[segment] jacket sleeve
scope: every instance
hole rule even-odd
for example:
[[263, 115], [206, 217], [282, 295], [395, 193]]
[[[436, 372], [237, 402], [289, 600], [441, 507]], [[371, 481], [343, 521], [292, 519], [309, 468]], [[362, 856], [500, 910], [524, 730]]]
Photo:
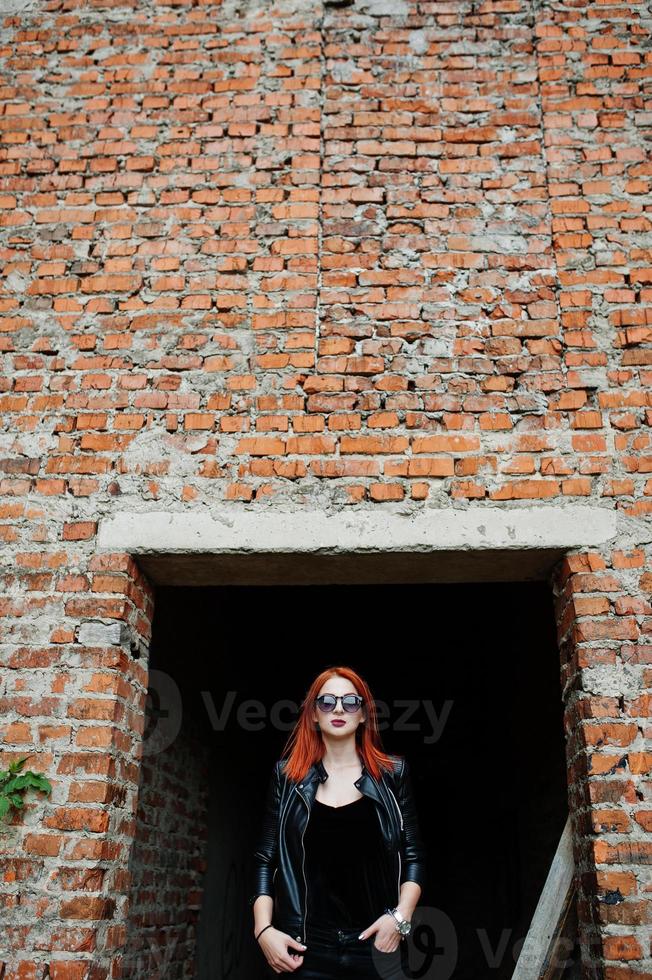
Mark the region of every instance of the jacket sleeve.
[[406, 759], [403, 757], [399, 778], [399, 803], [403, 818], [403, 847], [404, 858], [401, 871], [400, 884], [408, 880], [417, 882], [423, 889], [426, 881], [426, 867], [427, 851], [421, 836], [418, 817], [413, 792], [410, 768]]
[[266, 894], [274, 897], [273, 878], [278, 861], [278, 832], [280, 797], [280, 785], [279, 760], [274, 766], [269, 782], [264, 806], [262, 823], [256, 848], [253, 854], [253, 892], [248, 900], [251, 907], [260, 894]]

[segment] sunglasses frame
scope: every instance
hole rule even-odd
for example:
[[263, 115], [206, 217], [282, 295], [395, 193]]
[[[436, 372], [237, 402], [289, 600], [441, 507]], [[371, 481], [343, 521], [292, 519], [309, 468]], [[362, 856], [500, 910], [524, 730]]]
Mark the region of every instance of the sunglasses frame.
[[[339, 696], [329, 694], [319, 696], [315, 699], [315, 703], [322, 713], [331, 713], [337, 706], [338, 701], [342, 702], [342, 710], [352, 714], [360, 710], [365, 701], [360, 695], [350, 694]], [[354, 711], [344, 706], [344, 698], [356, 698], [357, 702], [357, 705]], [[321, 699], [325, 697], [334, 698], [336, 702], [329, 708], [322, 707]]]

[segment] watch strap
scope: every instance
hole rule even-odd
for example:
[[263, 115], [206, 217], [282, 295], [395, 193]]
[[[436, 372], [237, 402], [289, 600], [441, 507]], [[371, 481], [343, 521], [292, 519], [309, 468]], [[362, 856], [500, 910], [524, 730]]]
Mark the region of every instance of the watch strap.
[[399, 912], [397, 908], [392, 909], [388, 907], [384, 911], [392, 915], [395, 920], [397, 925], [402, 922], [407, 921]]
[[406, 922], [410, 925], [409, 921], [399, 913], [398, 908], [390, 909], [392, 908], [386, 907], [385, 912], [391, 915], [394, 919], [396, 924], [396, 928], [400, 935], [401, 939], [405, 939], [407, 933], [402, 931], [399, 924]]

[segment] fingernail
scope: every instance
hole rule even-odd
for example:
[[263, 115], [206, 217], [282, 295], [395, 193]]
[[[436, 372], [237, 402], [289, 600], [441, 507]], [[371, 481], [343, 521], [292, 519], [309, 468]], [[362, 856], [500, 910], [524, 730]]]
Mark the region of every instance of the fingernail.
[[357, 937], [360, 939], [362, 938], [362, 934], [361, 934]]

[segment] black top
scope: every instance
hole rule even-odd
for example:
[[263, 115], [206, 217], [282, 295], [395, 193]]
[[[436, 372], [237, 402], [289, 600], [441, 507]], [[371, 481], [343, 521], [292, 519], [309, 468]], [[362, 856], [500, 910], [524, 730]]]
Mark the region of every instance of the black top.
[[384, 859], [384, 846], [375, 803], [371, 797], [364, 795], [351, 803], [335, 808], [315, 799], [304, 836], [307, 895], [306, 929], [311, 925], [349, 929], [364, 929], [383, 913], [387, 900], [381, 864]]

